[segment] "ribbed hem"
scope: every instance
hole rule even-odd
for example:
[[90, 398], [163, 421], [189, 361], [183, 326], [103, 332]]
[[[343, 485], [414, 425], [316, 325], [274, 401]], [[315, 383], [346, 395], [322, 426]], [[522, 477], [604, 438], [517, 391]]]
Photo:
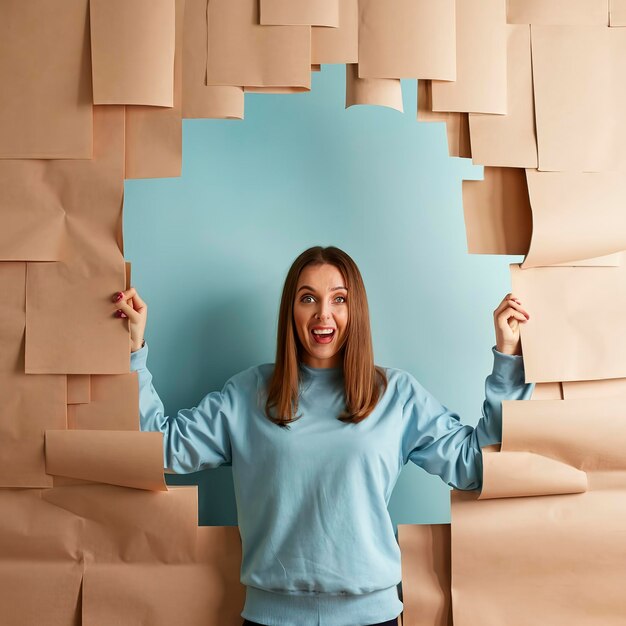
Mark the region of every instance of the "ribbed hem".
[[399, 598], [397, 586], [362, 594], [339, 595], [324, 593], [289, 593], [271, 592], [247, 585], [245, 605], [241, 615], [245, 619], [269, 626], [340, 626], [369, 625], [394, 619], [402, 612], [403, 604]]

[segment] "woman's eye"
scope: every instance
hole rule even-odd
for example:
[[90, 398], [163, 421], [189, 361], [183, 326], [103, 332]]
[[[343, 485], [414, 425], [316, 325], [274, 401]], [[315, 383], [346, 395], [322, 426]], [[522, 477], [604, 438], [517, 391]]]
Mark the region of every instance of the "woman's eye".
[[344, 302], [346, 302], [346, 298], [343, 296], [337, 296], [336, 300], [337, 299], [338, 299], [342, 300], [342, 304]]
[[312, 296], [308, 295], [304, 296], [303, 295], [303, 299], [302, 297], [301, 302], [306, 302], [304, 301], [308, 298], [311, 298], [312, 300]]

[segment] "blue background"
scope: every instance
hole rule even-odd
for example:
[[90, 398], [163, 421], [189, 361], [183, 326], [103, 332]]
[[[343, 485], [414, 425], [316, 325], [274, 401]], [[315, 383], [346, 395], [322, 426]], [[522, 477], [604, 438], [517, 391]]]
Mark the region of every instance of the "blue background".
[[[220, 388], [231, 375], [257, 363], [274, 362], [279, 298], [286, 272], [297, 255], [312, 245], [336, 245], [351, 255], [361, 270], [368, 294], [376, 364], [407, 369], [444, 404], [459, 414], [463, 423], [475, 425], [481, 415], [485, 378], [493, 368], [491, 348], [495, 343], [493, 311], [510, 289], [508, 264], [521, 258], [467, 254], [461, 194], [462, 179], [482, 179], [482, 169], [467, 159], [449, 158], [444, 123], [417, 123], [415, 80], [402, 81], [405, 113], [373, 105], [344, 108], [345, 68], [337, 65], [313, 74], [311, 93], [282, 95], [246, 94], [245, 120], [185, 120], [183, 124], [183, 169], [181, 178], [126, 181], [124, 229], [126, 259], [132, 262], [132, 283], [150, 307], [146, 335], [150, 348], [149, 367], [168, 414], [197, 404], [208, 391]], [[402, 471], [389, 505], [394, 524], [450, 522], [449, 486], [410, 462]], [[199, 484], [200, 524], [234, 526], [237, 522], [231, 467], [225, 466], [185, 476], [168, 476], [168, 484]]]

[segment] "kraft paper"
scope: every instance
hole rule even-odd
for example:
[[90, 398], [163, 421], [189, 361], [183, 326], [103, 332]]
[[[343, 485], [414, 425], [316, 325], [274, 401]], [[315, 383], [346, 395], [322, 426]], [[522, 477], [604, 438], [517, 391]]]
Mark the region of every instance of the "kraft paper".
[[479, 113], [469, 113], [469, 121], [473, 163], [494, 166], [536, 168], [538, 163], [531, 60], [530, 27], [526, 25], [509, 25], [507, 31], [507, 115], [491, 115]]
[[400, 79], [359, 78], [357, 64], [346, 64], [346, 98], [345, 107], [364, 104], [385, 106], [403, 112], [403, 105]]
[[433, 80], [432, 85], [433, 110], [501, 114], [507, 113], [507, 53], [506, 0], [464, 0], [456, 3], [456, 80], [452, 82]]
[[[128, 373], [130, 344], [127, 321], [114, 317], [115, 306], [111, 302], [112, 294], [123, 289], [125, 284], [125, 263], [120, 249], [121, 241], [124, 153], [124, 107], [94, 107], [94, 160], [46, 161], [45, 178], [40, 183], [46, 194], [54, 194], [65, 213], [66, 245], [62, 261], [51, 263], [28, 263], [26, 292], [26, 373], [91, 374], [107, 374]], [[67, 302], [81, 302], [81, 307], [68, 307]]]
[[125, 179], [175, 177], [181, 176], [182, 160], [182, 78], [183, 56], [183, 35], [185, 0], [175, 0], [175, 47], [173, 85], [173, 108], [165, 108], [149, 106], [127, 106], [125, 121]]
[[339, 0], [339, 23], [337, 28], [311, 27], [311, 63], [327, 64], [347, 63], [358, 63], [358, 0]]
[[3, 294], [0, 314], [0, 394], [3, 399], [0, 415], [0, 487], [52, 487], [52, 480], [45, 472], [44, 449], [44, 431], [48, 428], [66, 428], [66, 377], [53, 375], [29, 376], [24, 373], [25, 287], [25, 263], [0, 262], [0, 289]]
[[484, 180], [462, 180], [463, 204], [466, 229], [467, 249], [470, 254], [527, 254], [533, 227], [532, 216], [524, 170], [519, 168], [493, 167], [484, 166]]
[[88, 404], [91, 398], [91, 384], [89, 375], [67, 375], [67, 405]]
[[509, 23], [548, 25], [595, 25], [606, 26], [608, 22], [608, 0], [507, 0], [507, 19]]
[[564, 385], [570, 383], [552, 382], [547, 383], [535, 383], [530, 400], [559, 400], [564, 399]]
[[136, 371], [128, 374], [114, 375], [96, 375], [85, 378], [90, 379], [91, 398], [88, 404], [75, 404], [67, 407], [67, 427], [71, 429], [92, 430], [139, 430], [139, 400], [137, 376]]
[[511, 264], [512, 290], [532, 314], [530, 319], [520, 327], [524, 359], [526, 382], [580, 381], [626, 377], [626, 329], [612, 321], [620, 319], [626, 309], [626, 263], [616, 267], [549, 267], [522, 269], [518, 264]]
[[610, 396], [610, 397], [619, 396], [626, 397], [626, 378], [589, 381], [569, 381], [563, 383], [563, 395], [564, 399], [571, 399], [597, 397], [599, 396], [603, 397]]
[[450, 524], [398, 524], [398, 542], [401, 550], [402, 578], [403, 623], [409, 626], [452, 626], [452, 610], [450, 592]]
[[359, 5], [359, 78], [414, 78], [456, 80], [456, 57], [455, 0], [439, 0], [435, 3], [428, 0], [388, 0], [384, 3], [377, 0], [360, 0]]
[[90, 70], [88, 0], [66, 0], [62, 9], [47, 0], [4, 0], [0, 5], [0, 83], [2, 87], [0, 98], [0, 158], [87, 159], [92, 157], [92, 92]]
[[311, 43], [310, 26], [264, 26], [259, 24], [259, 0], [242, 0], [236, 3], [229, 0], [209, 0], [207, 16], [208, 26], [208, 45], [206, 85], [223, 85], [264, 87], [301, 87], [310, 88]]
[[45, 430], [45, 458], [46, 470], [48, 474], [141, 489], [158, 491], [167, 489], [163, 474], [163, 433], [103, 430]]
[[174, 71], [175, 9], [174, 0], [90, 0], [91, 49], [92, 53], [93, 99], [94, 104], [127, 104], [172, 107], [174, 103], [173, 89]]
[[609, 0], [609, 25], [612, 27], [622, 27], [626, 26], [626, 2], [623, 0]]
[[182, 118], [209, 118], [244, 119], [244, 93], [242, 87], [234, 86], [206, 86], [207, 56], [207, 20], [208, 0], [185, 0], [183, 44], [182, 97]]
[[626, 106], [626, 84], [621, 78], [626, 70], [626, 29], [598, 26], [531, 26], [533, 78], [534, 82], [539, 165], [542, 171], [577, 171], [581, 172], [624, 171], [626, 163], [623, 147], [626, 137], [626, 126], [622, 113]]
[[614, 172], [582, 173], [574, 172], [543, 172], [527, 169], [526, 174], [532, 211], [532, 237], [528, 253], [521, 267], [525, 268], [564, 263], [608, 255], [614, 255], [603, 260], [608, 265], [620, 264], [620, 252], [626, 249], [626, 214], [623, 207], [626, 196], [626, 182], [621, 174]]
[[194, 558], [190, 562], [169, 565], [141, 563], [101, 563], [86, 567], [83, 591], [83, 622], [84, 626], [119, 623], [143, 623], [144, 615], [150, 615], [150, 626], [168, 626], [173, 623], [180, 623], [189, 626], [219, 626], [223, 624], [237, 624], [242, 621], [241, 614], [245, 600], [245, 587], [238, 581], [241, 562], [241, 541], [237, 527], [209, 527], [203, 526], [197, 529], [198, 538]]
[[306, 25], [328, 27], [339, 27], [339, 0], [259, 0], [260, 6], [260, 25]]

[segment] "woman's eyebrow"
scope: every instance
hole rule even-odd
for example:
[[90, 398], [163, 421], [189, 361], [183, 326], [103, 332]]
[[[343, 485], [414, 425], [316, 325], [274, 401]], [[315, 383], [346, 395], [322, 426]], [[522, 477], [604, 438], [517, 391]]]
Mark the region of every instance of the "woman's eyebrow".
[[[298, 292], [304, 289], [307, 289], [311, 291], [315, 292], [315, 289], [307, 285], [302, 285], [298, 290]], [[330, 291], [334, 291], [342, 289], [347, 291], [347, 288], [343, 286], [336, 286], [338, 287], [331, 288]]]

